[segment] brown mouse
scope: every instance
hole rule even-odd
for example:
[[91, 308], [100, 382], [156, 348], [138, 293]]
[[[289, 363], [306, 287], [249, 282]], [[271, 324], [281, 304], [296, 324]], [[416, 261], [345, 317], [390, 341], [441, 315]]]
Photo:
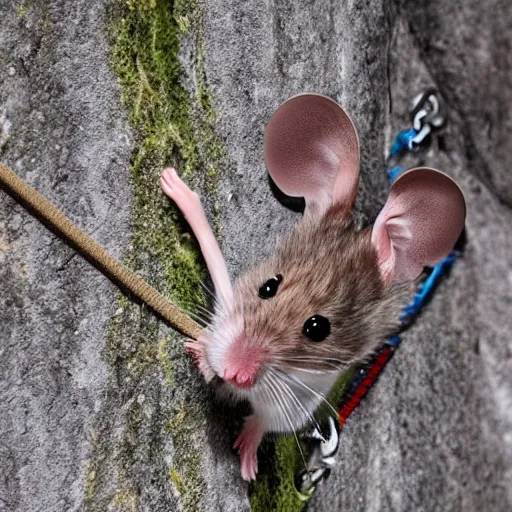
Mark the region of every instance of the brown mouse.
[[273, 257], [243, 275], [232, 287], [223, 257], [200, 204], [199, 197], [186, 186], [173, 169], [164, 170], [161, 180], [163, 190], [181, 209], [198, 240], [214, 284], [217, 298], [213, 319], [199, 340], [185, 343], [206, 379], [221, 377], [224, 391], [235, 399], [249, 401], [253, 410], [234, 446], [240, 451], [242, 477], [246, 480], [255, 479], [257, 471], [257, 450], [265, 432], [292, 432], [308, 424], [343, 370], [366, 357], [380, 345], [399, 324], [399, 313], [410, 295], [411, 285], [426, 265], [434, 265], [451, 251], [464, 226], [465, 204], [461, 191], [451, 178], [434, 169], [418, 168], [403, 173], [394, 183], [386, 203], [372, 227], [356, 231], [352, 218], [352, 210], [357, 192], [359, 176], [359, 145], [354, 125], [342, 108], [329, 98], [314, 93], [292, 97], [276, 111], [266, 128], [264, 146], [267, 167], [274, 182], [285, 195], [305, 198], [306, 209], [303, 217], [289, 237], [280, 244]]

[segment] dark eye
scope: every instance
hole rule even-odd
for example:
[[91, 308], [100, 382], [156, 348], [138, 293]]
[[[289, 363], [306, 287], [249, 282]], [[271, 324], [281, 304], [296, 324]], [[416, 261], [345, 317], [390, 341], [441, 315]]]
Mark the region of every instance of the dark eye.
[[303, 334], [312, 341], [317, 342], [323, 341], [330, 333], [330, 323], [328, 319], [320, 315], [316, 315], [309, 318], [304, 324], [303, 330]]
[[259, 289], [259, 298], [265, 299], [273, 297], [277, 292], [279, 285], [283, 279], [281, 274], [277, 274], [276, 276], [266, 281]]

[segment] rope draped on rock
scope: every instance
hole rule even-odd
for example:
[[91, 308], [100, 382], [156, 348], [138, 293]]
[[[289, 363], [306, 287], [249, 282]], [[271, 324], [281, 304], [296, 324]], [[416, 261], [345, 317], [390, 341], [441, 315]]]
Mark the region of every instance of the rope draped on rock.
[[198, 324], [133, 271], [110, 255], [105, 248], [76, 226], [54, 205], [26, 183], [4, 164], [0, 163], [0, 187], [4, 189], [6, 193], [22, 204], [47, 227], [66, 240], [84, 257], [123, 290], [127, 291], [133, 296], [149, 306], [165, 320], [176, 330], [190, 338], [196, 339], [200, 336], [202, 329]]

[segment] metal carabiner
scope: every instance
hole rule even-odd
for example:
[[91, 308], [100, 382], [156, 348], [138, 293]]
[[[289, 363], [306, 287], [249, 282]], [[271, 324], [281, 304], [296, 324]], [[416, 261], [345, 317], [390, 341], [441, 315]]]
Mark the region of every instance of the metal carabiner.
[[314, 444], [307, 463], [307, 467], [297, 473], [295, 477], [295, 484], [298, 491], [304, 495], [310, 495], [320, 480], [327, 477], [336, 463], [335, 456], [339, 446], [340, 426], [334, 418], [328, 417], [327, 424], [323, 423], [322, 427], [323, 432], [320, 432], [317, 427], [313, 427], [305, 433], [305, 437]]
[[414, 97], [409, 108], [411, 116], [411, 120], [413, 128], [418, 134], [411, 140], [411, 150], [418, 150], [422, 146], [428, 145], [430, 141], [430, 136], [432, 132], [441, 128], [445, 123], [444, 106], [437, 90], [431, 87], [422, 92]]

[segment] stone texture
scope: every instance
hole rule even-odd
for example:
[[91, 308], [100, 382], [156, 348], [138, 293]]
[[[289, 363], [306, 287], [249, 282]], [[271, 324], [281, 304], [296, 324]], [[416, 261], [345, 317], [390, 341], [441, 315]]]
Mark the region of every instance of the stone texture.
[[[0, 313], [1, 337], [0, 352], [0, 474], [0, 510], [10, 511], [33, 510], [79, 510], [83, 499], [84, 466], [91, 452], [91, 441], [88, 436], [101, 402], [108, 376], [108, 368], [102, 357], [102, 341], [114, 310], [115, 287], [92, 267], [2, 192], [0, 196]], [[61, 208], [75, 222], [104, 245], [117, 257], [121, 257], [129, 242], [130, 187], [126, 178], [126, 165], [131, 152], [130, 131], [120, 106], [118, 86], [108, 67], [108, 47], [104, 27], [104, 7], [100, 2], [72, 5], [64, 0], [48, 3], [32, 3], [23, 10], [19, 2], [1, 2], [0, 7], [0, 104], [11, 124], [11, 137], [2, 157], [16, 172]]]
[[[360, 133], [362, 164], [358, 215], [370, 219], [387, 197], [383, 158], [394, 133], [409, 123], [405, 114], [408, 100], [426, 85], [438, 86], [447, 104], [449, 123], [440, 144], [414, 162], [437, 166], [456, 178], [465, 192], [468, 208], [466, 253], [404, 341], [382, 378], [350, 420], [342, 436], [338, 466], [310, 503], [309, 510], [479, 510], [508, 511], [512, 506], [512, 354], [510, 307], [512, 303], [511, 162], [511, 72], [510, 57], [512, 10], [507, 2], [391, 2], [387, 0], [279, 2], [212, 0], [203, 5], [206, 76], [218, 117], [217, 132], [225, 143], [227, 164], [218, 189], [224, 250], [233, 277], [272, 251], [276, 238], [291, 227], [298, 216], [282, 207], [270, 193], [262, 157], [262, 140], [265, 123], [279, 103], [297, 92], [316, 91], [333, 97], [348, 109]], [[166, 390], [160, 370], [138, 383], [135, 397], [116, 385], [116, 365], [103, 357], [118, 294], [113, 285], [2, 193], [0, 200], [0, 434], [0, 511], [117, 510], [169, 510], [185, 508], [183, 499], [165, 482], [179, 440], [165, 433], [163, 415], [181, 395]], [[116, 80], [109, 68], [104, 0], [69, 4], [61, 0], [34, 1], [23, 6], [11, 1], [0, 4], [0, 106], [12, 124], [11, 138], [1, 158], [119, 258], [129, 250], [132, 194], [128, 171], [132, 141]], [[238, 461], [228, 448], [240, 424], [231, 425], [226, 412], [209, 403], [212, 395], [199, 383], [191, 390], [207, 412], [196, 424], [195, 441], [204, 447], [200, 462], [205, 486], [199, 510], [248, 510], [247, 487], [238, 477]], [[136, 490], [119, 488], [119, 466], [108, 460], [94, 485], [95, 473], [88, 467], [102, 435], [115, 440], [128, 430], [120, 414], [139, 400], [145, 418], [128, 477]], [[178, 363], [178, 385], [187, 386], [196, 377], [189, 365]], [[185, 73], [190, 77], [193, 58], [184, 58]], [[138, 342], [134, 334], [127, 332], [126, 346]], [[152, 321], [141, 311], [140, 328]], [[98, 500], [88, 499], [93, 486]], [[112, 452], [120, 445], [108, 440]]]

